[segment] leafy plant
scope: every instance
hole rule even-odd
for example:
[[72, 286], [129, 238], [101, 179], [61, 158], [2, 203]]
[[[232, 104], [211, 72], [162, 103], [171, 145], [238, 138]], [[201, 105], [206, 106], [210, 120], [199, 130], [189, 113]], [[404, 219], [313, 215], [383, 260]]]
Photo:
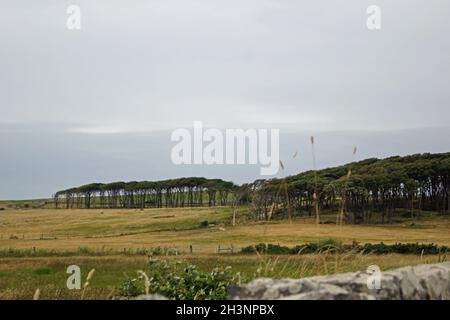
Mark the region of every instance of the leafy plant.
[[227, 297], [227, 287], [241, 282], [241, 274], [233, 272], [231, 267], [217, 267], [208, 272], [202, 271], [195, 265], [178, 261], [176, 262], [168, 262], [164, 260], [150, 259], [149, 264], [149, 269], [145, 274], [148, 275], [147, 289], [138, 278], [128, 279], [122, 283], [119, 291], [121, 296], [131, 297], [143, 294], [148, 290], [149, 293], [157, 293], [172, 299], [183, 300], [224, 299]]
[[144, 290], [143, 286], [139, 280], [135, 278], [131, 279], [129, 278], [122, 282], [122, 283], [119, 288], [119, 294], [120, 296], [129, 297], [134, 297], [143, 294]]
[[322, 241], [307, 243], [290, 248], [288, 247], [278, 245], [261, 243], [254, 246], [243, 247], [240, 252], [248, 254], [250, 253], [281, 254], [308, 254], [322, 252], [353, 252], [365, 254], [389, 254], [393, 253], [402, 254], [415, 254], [419, 255], [436, 254], [444, 254], [448, 252], [449, 248], [445, 246], [439, 246], [432, 243], [430, 244], [408, 243], [397, 243], [389, 245], [383, 243], [375, 244], [368, 243], [363, 245], [343, 245], [334, 239], [323, 239]]
[[200, 225], [200, 228], [205, 228], [209, 226], [209, 223], [206, 219], [205, 221], [201, 221], [199, 225]]

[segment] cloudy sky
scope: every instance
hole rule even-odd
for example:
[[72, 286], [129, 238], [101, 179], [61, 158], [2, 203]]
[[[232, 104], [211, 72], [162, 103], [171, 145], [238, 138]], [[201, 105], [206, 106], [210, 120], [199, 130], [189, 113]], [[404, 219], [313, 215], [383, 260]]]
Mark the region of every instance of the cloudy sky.
[[[450, 152], [450, 2], [446, 0], [244, 0], [132, 0], [126, 2], [113, 0], [59, 1], [0, 0], [0, 199], [47, 197], [59, 189], [95, 181], [161, 179], [182, 176], [199, 175], [243, 182], [259, 178], [259, 166], [174, 166], [170, 160], [170, 132], [179, 127], [191, 128], [194, 120], [201, 120], [207, 127], [228, 128], [279, 128], [281, 132], [281, 156], [286, 163], [285, 175], [312, 167], [308, 136], [316, 135], [318, 166], [325, 167], [350, 161], [352, 145], [357, 145], [359, 158], [426, 152]], [[81, 9], [81, 30], [66, 29], [67, 7], [76, 3]], [[381, 30], [368, 30], [366, 8], [374, 3], [381, 8]], [[290, 159], [297, 150], [300, 157]]]

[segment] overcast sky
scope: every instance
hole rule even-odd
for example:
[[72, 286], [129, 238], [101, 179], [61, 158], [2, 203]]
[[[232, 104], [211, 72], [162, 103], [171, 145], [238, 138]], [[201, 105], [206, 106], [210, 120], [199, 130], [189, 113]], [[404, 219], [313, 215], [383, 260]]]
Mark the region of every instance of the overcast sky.
[[[286, 167], [285, 175], [312, 168], [307, 137], [317, 135], [318, 166], [325, 167], [350, 162], [352, 145], [359, 145], [358, 158], [425, 152], [450, 152], [450, 2], [446, 0], [308, 0], [131, 0], [126, 2], [113, 0], [60, 1], [0, 0], [0, 199], [47, 197], [59, 189], [95, 181], [161, 179], [182, 176], [199, 175], [243, 182], [259, 178], [259, 166], [174, 166], [170, 161], [170, 131], [180, 127], [192, 127], [193, 120], [201, 120], [206, 126], [222, 128], [281, 128], [281, 155], [286, 161], [296, 150], [301, 155]], [[366, 28], [366, 9], [371, 3], [381, 7], [381, 30], [371, 31]], [[68, 30], [66, 9], [71, 3], [81, 7], [81, 30]]]

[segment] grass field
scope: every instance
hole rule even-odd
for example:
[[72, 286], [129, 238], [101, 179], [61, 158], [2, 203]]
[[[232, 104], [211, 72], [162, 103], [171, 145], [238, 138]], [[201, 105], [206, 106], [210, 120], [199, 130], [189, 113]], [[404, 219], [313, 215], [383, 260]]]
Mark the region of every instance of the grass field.
[[[293, 221], [254, 222], [248, 219], [244, 208], [240, 210], [237, 226], [231, 226], [231, 208], [215, 208], [123, 210], [102, 210], [8, 209], [0, 212], [0, 299], [30, 299], [37, 288], [41, 289], [41, 298], [80, 298], [80, 292], [66, 289], [66, 267], [73, 264], [81, 266], [83, 277], [94, 267], [96, 272], [90, 288], [84, 298], [106, 299], [115, 295], [121, 282], [128, 277], [136, 276], [136, 270], [148, 270], [148, 257], [132, 253], [140, 249], [161, 247], [178, 249], [180, 256], [157, 257], [162, 259], [187, 261], [196, 265], [202, 270], [208, 271], [216, 266], [229, 266], [242, 273], [247, 280], [258, 276], [291, 277], [300, 277], [339, 272], [365, 270], [370, 264], [377, 264], [383, 269], [429, 262], [438, 262], [442, 257], [392, 254], [386, 255], [336, 254], [326, 253], [295, 256], [244, 255], [237, 253], [241, 247], [264, 242], [291, 246], [331, 238], [348, 244], [353, 241], [378, 243], [411, 242], [435, 243], [450, 246], [450, 219], [445, 216], [432, 217], [425, 212], [413, 223], [408, 219], [398, 219], [390, 225], [351, 225], [339, 227], [333, 224], [316, 225], [313, 218], [300, 218]], [[234, 246], [235, 253], [216, 253], [219, 245], [223, 247]], [[20, 250], [25, 253], [19, 257], [9, 249]], [[323, 217], [324, 221], [333, 221], [334, 215]], [[188, 249], [192, 245], [193, 253]]]

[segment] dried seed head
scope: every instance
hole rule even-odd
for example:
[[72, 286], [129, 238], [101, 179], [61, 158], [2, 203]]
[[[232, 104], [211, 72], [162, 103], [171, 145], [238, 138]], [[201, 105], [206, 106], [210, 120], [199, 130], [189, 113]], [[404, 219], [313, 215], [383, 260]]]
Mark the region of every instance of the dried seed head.
[[354, 145], [353, 151], [353, 155], [355, 155], [357, 151], [357, 147], [355, 146]]
[[40, 296], [40, 289], [36, 289], [36, 290], [33, 296], [33, 300], [39, 300]]
[[92, 269], [88, 274], [86, 281], [87, 282], [89, 282], [92, 278], [95, 272], [95, 269]]
[[139, 269], [138, 273], [144, 281], [145, 292], [148, 296], [150, 290], [150, 286], [149, 288], [150, 283], [149, 279], [147, 275], [144, 271], [140, 270]]
[[314, 136], [311, 136], [310, 138], [311, 144], [314, 144]]
[[85, 289], [90, 285], [90, 281], [92, 278], [95, 272], [95, 269], [91, 269], [87, 276], [86, 281], [83, 286]]

